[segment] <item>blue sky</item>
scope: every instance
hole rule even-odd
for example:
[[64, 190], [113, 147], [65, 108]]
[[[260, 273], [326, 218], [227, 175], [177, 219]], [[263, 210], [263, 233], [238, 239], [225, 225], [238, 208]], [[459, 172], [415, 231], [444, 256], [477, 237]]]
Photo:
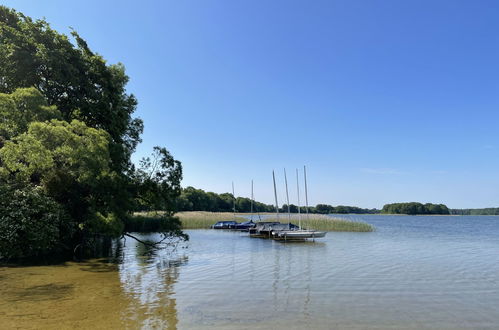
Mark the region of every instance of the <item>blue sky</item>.
[[280, 203], [284, 201], [283, 167], [287, 168], [293, 188], [290, 192], [292, 201], [296, 202], [294, 170], [307, 164], [310, 202], [381, 208], [387, 202], [415, 201], [444, 203], [451, 207], [476, 207], [499, 206], [499, 1], [359, 1], [351, 0], [333, 1], [249, 1], [63, 1], [14, 0], [1, 2], [35, 18], [45, 17], [59, 32], [68, 33], [70, 25], [87, 40], [91, 48], [102, 55], [111, 63], [123, 62], [130, 77], [129, 90], [140, 99], [137, 114], [145, 123], [143, 141], [134, 158], [138, 159], [150, 152], [155, 144], [167, 147], [184, 165], [184, 184], [216, 192], [231, 191], [231, 181], [235, 182], [236, 194], [249, 196], [251, 178], [255, 180], [255, 198], [270, 203], [273, 199], [271, 170], [276, 168]]

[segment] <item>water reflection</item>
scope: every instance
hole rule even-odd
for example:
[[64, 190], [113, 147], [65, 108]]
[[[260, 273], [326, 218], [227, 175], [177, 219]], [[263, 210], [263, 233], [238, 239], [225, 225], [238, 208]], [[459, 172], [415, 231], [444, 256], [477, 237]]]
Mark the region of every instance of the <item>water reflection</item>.
[[172, 255], [171, 251], [153, 249], [141, 244], [129, 244], [124, 246], [123, 251], [123, 259], [119, 266], [119, 275], [122, 286], [123, 292], [131, 298], [129, 305], [124, 312], [127, 323], [135, 323], [140, 327], [144, 329], [149, 329], [153, 328], [162, 329], [176, 329], [178, 324], [174, 286], [178, 279], [180, 266], [186, 264], [188, 260], [187, 256]]
[[80, 262], [67, 262], [62, 264], [41, 266], [0, 267], [0, 329], [44, 329], [67, 328], [144, 329], [158, 328], [176, 329], [178, 321], [174, 285], [178, 279], [180, 266], [186, 264], [188, 258], [169, 250], [155, 251], [131, 242], [125, 245], [123, 241], [113, 241], [103, 253], [107, 257]]
[[[240, 233], [205, 230], [188, 231], [191, 238], [189, 249], [176, 251], [152, 250], [131, 240], [111, 242], [106, 258], [48, 266], [0, 268], [0, 328], [38, 328], [175, 329], [276, 329], [299, 328], [322, 329], [334, 328], [361, 329], [495, 329], [499, 323], [497, 308], [499, 304], [499, 218], [411, 217], [393, 217], [371, 216], [378, 230], [371, 233], [330, 233], [321, 243], [281, 243], [270, 240], [252, 239]], [[157, 239], [153, 236], [142, 235], [141, 239]]]

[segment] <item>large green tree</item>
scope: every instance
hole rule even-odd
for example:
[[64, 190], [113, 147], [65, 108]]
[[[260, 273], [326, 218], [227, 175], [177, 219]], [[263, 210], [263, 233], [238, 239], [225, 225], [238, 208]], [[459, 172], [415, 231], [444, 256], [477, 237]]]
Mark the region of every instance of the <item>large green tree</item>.
[[[130, 159], [139, 141], [143, 127], [142, 120], [132, 117], [137, 105], [136, 98], [125, 90], [128, 79], [122, 64], [109, 65], [101, 56], [91, 51], [86, 42], [73, 30], [71, 38], [52, 29], [45, 20], [34, 20], [4, 6], [0, 6], [0, 184], [3, 198], [15, 198], [21, 206], [18, 216], [13, 216], [12, 209], [0, 209], [0, 227], [13, 229], [10, 236], [19, 239], [30, 237], [29, 220], [36, 224], [47, 223], [54, 219], [63, 219], [69, 230], [60, 230], [61, 226], [48, 226], [47, 239], [23, 241], [29, 248], [14, 254], [0, 248], [0, 257], [34, 255], [47, 252], [56, 246], [66, 245], [70, 249], [97, 237], [123, 235], [125, 219], [138, 207], [165, 211], [162, 228], [167, 228], [165, 236], [173, 234], [183, 238], [178, 220], [169, 221], [175, 208], [175, 201], [179, 194], [182, 169], [180, 162], [174, 159], [165, 148], [155, 147], [152, 158], [144, 159], [137, 170]], [[43, 212], [51, 209], [52, 204], [55, 213], [42, 216]], [[25, 219], [22, 225], [15, 219]], [[53, 244], [53, 237], [61, 244]]]
[[133, 95], [126, 92], [126, 85], [129, 79], [122, 64], [108, 65], [100, 55], [91, 51], [87, 44], [74, 30], [72, 34], [75, 44], [65, 35], [53, 30], [45, 20], [34, 20], [4, 6], [0, 6], [0, 92], [11, 93], [21, 87], [35, 87], [44, 95], [49, 105], [55, 105], [67, 121], [76, 119], [84, 122], [90, 127], [104, 129], [110, 136], [111, 166], [119, 172], [130, 166], [130, 156], [140, 141], [140, 135], [143, 129], [142, 120], [131, 117], [137, 106], [137, 100]]

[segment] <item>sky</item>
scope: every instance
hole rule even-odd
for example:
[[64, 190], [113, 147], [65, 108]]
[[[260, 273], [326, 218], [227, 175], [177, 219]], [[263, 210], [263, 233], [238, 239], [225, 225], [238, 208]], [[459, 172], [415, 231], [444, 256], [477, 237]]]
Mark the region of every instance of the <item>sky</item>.
[[[385, 203], [411, 201], [442, 203], [453, 208], [499, 207], [499, 1], [419, 0], [331, 0], [323, 1], [263, 0], [101, 1], [12, 0], [0, 2], [34, 18], [45, 18], [59, 32], [68, 34], [71, 26], [87, 41], [91, 49], [100, 54], [110, 63], [123, 62], [131, 79], [127, 90], [137, 96], [139, 103], [136, 115], [144, 120], [145, 128], [142, 143], [133, 157], [135, 161], [149, 154], [155, 145], [164, 146], [184, 165], [184, 185], [220, 193], [230, 191], [232, 181], [238, 196], [250, 196], [250, 181], [254, 180], [255, 200], [273, 203], [272, 169], [276, 171], [279, 205], [285, 202], [284, 167], [288, 174], [290, 203], [297, 203], [295, 170], [307, 166], [309, 203], [381, 208]], [[300, 171], [301, 190], [303, 176]]]

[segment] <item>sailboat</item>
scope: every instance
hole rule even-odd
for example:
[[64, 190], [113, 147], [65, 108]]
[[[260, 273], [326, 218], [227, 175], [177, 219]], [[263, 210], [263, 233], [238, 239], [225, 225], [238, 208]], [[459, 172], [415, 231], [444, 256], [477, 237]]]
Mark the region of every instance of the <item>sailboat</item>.
[[[297, 184], [298, 204], [299, 224], [298, 229], [282, 230], [273, 232], [274, 239], [287, 240], [303, 240], [307, 239], [312, 238], [312, 239], [325, 237], [326, 233], [325, 231], [320, 231], [303, 229], [301, 225], [300, 199], [299, 196], [300, 189], [299, 188], [299, 182], [298, 169], [296, 170]], [[308, 219], [308, 197], [306, 175], [306, 168], [304, 165], [305, 194], [306, 198], [306, 213]], [[285, 176], [286, 190], [288, 206], [288, 217], [290, 220], [290, 211], [288, 189], [286, 175], [285, 171]]]
[[275, 174], [273, 170], [273, 180], [274, 188], [275, 202], [276, 216], [278, 221], [261, 221], [256, 223], [255, 227], [249, 230], [250, 237], [268, 238], [272, 238], [272, 233], [279, 230], [285, 230], [299, 227], [290, 223], [284, 224], [279, 221], [280, 217], [277, 196], [276, 186], [275, 179]]
[[251, 212], [250, 221], [243, 222], [238, 224], [234, 226], [234, 229], [243, 231], [247, 231], [251, 228], [255, 227], [255, 223], [253, 221], [253, 206], [254, 202], [253, 185], [253, 179], [251, 182], [251, 208], [250, 206]]
[[236, 220], [236, 201], [234, 187], [234, 182], [232, 182], [232, 186], [233, 204], [233, 214], [234, 220], [228, 221], [219, 221], [210, 227], [213, 229], [235, 229], [235, 226], [239, 224]]

